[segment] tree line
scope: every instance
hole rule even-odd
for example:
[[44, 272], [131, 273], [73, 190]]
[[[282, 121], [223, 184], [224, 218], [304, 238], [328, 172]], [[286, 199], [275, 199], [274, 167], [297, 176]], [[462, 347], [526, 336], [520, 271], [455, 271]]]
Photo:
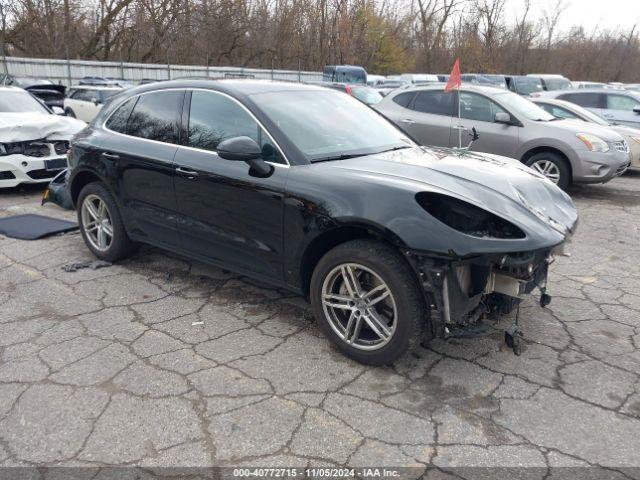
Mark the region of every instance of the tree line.
[[561, 32], [558, 27], [569, 0], [552, 0], [542, 14], [534, 17], [529, 0], [521, 0], [523, 6], [516, 18], [508, 18], [509, 0], [0, 0], [0, 54], [35, 57], [108, 60], [116, 61], [313, 70], [319, 70], [326, 64], [350, 63], [364, 66], [369, 73], [390, 74], [405, 72], [448, 73], [456, 57], [460, 57], [463, 72], [508, 73], [559, 73], [578, 80], [640, 82], [640, 40], [636, 26], [625, 31], [615, 29], [598, 29], [587, 31], [579, 25]]

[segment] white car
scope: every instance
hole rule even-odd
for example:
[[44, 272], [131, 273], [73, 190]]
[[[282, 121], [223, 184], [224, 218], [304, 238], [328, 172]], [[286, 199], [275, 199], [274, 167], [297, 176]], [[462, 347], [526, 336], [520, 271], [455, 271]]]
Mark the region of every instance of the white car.
[[67, 91], [67, 96], [64, 101], [64, 111], [67, 116], [74, 117], [87, 122], [92, 121], [97, 115], [108, 98], [117, 93], [123, 90], [121, 87], [113, 86], [72, 86]]
[[0, 87], [0, 188], [14, 187], [23, 183], [39, 183], [48, 182], [67, 166], [66, 154], [71, 137], [87, 125], [82, 121], [64, 116], [55, 115], [29, 93], [19, 87]]

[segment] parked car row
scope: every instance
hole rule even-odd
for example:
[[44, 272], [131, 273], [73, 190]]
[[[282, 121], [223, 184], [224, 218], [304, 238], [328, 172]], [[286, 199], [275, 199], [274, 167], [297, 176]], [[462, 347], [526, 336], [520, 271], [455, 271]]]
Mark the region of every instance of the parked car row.
[[630, 148], [625, 138], [608, 126], [592, 122], [578, 122], [571, 120], [562, 120], [522, 96], [502, 89], [469, 85], [464, 85], [456, 92], [446, 93], [442, 85], [420, 87], [407, 87], [394, 90], [374, 107], [386, 117], [422, 145], [432, 145], [446, 147], [460, 147], [467, 142], [467, 133], [475, 129], [479, 136], [471, 145], [470, 150], [514, 158], [534, 169], [565, 190], [572, 183], [604, 183], [624, 173], [630, 163]]

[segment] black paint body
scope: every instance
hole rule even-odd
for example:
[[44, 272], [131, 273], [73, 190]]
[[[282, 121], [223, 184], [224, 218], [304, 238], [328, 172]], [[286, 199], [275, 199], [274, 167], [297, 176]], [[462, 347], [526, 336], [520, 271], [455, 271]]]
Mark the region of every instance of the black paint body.
[[[418, 147], [345, 160], [310, 163], [252, 101], [251, 94], [270, 91], [322, 88], [292, 84], [237, 80], [229, 81], [175, 81], [137, 87], [114, 97], [90, 126], [74, 138], [70, 163], [69, 186], [74, 203], [83, 184], [98, 179], [106, 184], [119, 205], [130, 238], [158, 246], [258, 278], [304, 294], [317, 252], [356, 232], [366, 232], [398, 246], [405, 255], [424, 255], [453, 260], [485, 255], [550, 249], [562, 243], [577, 225], [576, 209], [566, 194], [514, 160], [451, 150]], [[205, 89], [223, 92], [244, 105], [274, 138], [291, 165], [275, 165], [272, 174], [265, 178], [252, 175], [246, 162], [225, 160], [213, 153], [176, 144], [164, 144], [112, 132], [103, 126], [110, 113], [129, 97], [157, 89], [184, 89], [187, 109], [190, 89]], [[466, 201], [491, 212], [519, 227], [527, 235], [522, 239], [477, 238], [452, 229], [426, 212], [414, 198], [421, 192], [437, 192]], [[176, 112], [180, 132], [184, 132], [184, 113]], [[192, 177], [177, 172], [177, 168], [198, 174]]]

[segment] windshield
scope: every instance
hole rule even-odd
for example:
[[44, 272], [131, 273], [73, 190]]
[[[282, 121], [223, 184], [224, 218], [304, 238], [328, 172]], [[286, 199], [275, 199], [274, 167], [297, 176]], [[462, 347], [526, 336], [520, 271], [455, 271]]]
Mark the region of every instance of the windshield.
[[531, 120], [538, 121], [552, 121], [557, 118], [550, 114], [540, 107], [529, 100], [521, 96], [511, 92], [504, 92], [495, 95], [495, 99], [502, 103], [503, 106], [512, 111], [518, 116], [519, 115]]
[[47, 109], [32, 96], [25, 91], [15, 90], [17, 91], [6, 91], [0, 92], [0, 112], [6, 113], [8, 112], [15, 113], [19, 112], [50, 113]]
[[366, 87], [351, 86], [351, 90], [354, 97], [368, 105], [373, 105], [378, 103], [382, 100], [382, 96], [379, 92], [374, 89]]
[[547, 90], [558, 90], [571, 89], [572, 85], [568, 79], [564, 78], [545, 78], [544, 80]]
[[537, 78], [523, 77], [514, 78], [515, 85], [515, 89], [516, 93], [523, 95], [530, 95], [531, 93], [543, 91], [543, 88], [541, 80]]
[[52, 85], [53, 83], [52, 81], [45, 79], [36, 78], [32, 77], [16, 77], [16, 84], [22, 87], [28, 87], [34, 85]]
[[506, 81], [504, 75], [486, 75], [479, 77], [482, 79], [479, 83], [483, 83], [501, 88], [506, 88]]
[[251, 96], [253, 101], [305, 156], [310, 162], [337, 158], [341, 156], [353, 156], [366, 155], [396, 148], [415, 146], [403, 133], [374, 111], [353, 98], [331, 90], [314, 91], [287, 91], [256, 94]]

